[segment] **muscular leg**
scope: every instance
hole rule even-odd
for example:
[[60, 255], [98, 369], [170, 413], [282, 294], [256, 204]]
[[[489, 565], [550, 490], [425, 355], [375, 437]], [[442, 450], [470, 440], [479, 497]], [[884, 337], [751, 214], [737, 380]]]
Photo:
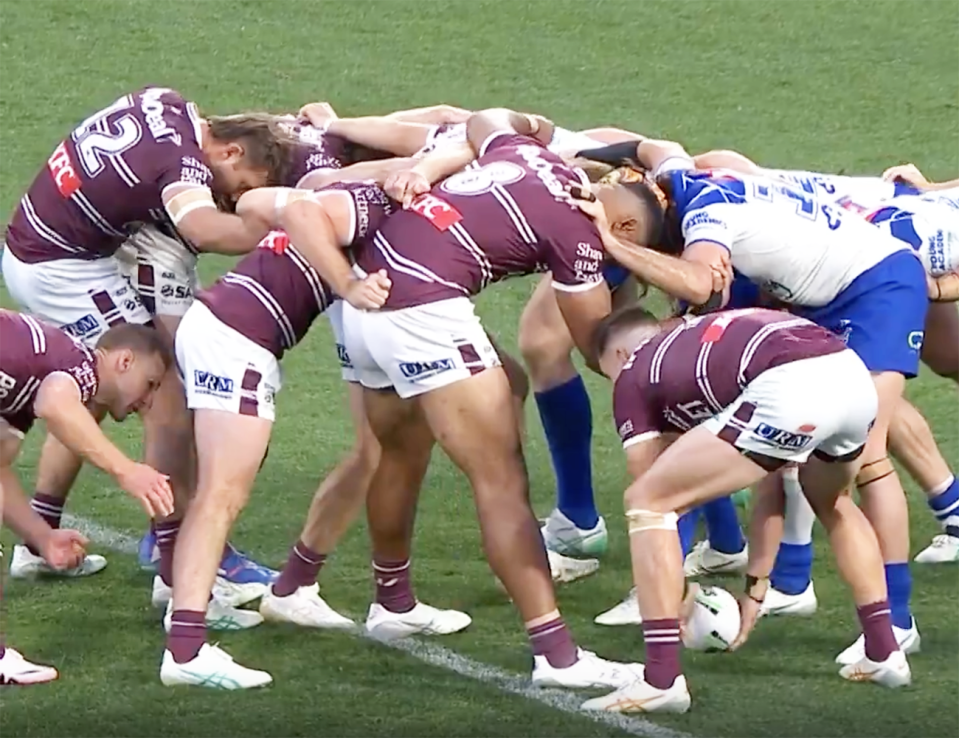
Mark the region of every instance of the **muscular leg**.
[[526, 431], [525, 422], [525, 402], [529, 394], [530, 384], [529, 378], [520, 362], [502, 348], [490, 335], [490, 341], [499, 356], [508, 379], [513, 399], [517, 425], [521, 439], [525, 442]]
[[959, 306], [955, 303], [930, 303], [926, 319], [924, 340], [921, 352], [922, 361], [938, 375], [959, 383]]

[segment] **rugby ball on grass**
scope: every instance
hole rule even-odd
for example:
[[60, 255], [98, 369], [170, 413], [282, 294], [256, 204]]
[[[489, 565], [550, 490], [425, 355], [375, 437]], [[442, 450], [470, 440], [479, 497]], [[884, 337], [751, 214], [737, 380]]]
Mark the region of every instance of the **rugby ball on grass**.
[[696, 594], [692, 612], [686, 623], [683, 636], [684, 645], [691, 650], [710, 652], [725, 651], [735, 641], [740, 629], [740, 615], [738, 602], [734, 596], [724, 589], [713, 586], [702, 586]]

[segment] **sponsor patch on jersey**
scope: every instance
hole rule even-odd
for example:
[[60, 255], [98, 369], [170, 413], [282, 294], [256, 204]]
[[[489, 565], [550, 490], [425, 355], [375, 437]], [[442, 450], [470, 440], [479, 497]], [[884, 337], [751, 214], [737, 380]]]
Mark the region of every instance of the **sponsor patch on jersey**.
[[215, 375], [206, 371], [194, 370], [194, 387], [197, 393], [223, 397], [231, 397], [234, 392], [234, 383], [232, 379]]
[[81, 186], [81, 180], [77, 174], [64, 142], [61, 142], [56, 148], [47, 163], [49, 170], [62, 197], [67, 198], [71, 197]]
[[631, 419], [628, 419], [618, 427], [618, 433], [622, 440], [626, 440], [630, 436], [631, 436], [634, 430], [634, 425]]
[[422, 362], [401, 362], [399, 365], [400, 370], [404, 377], [415, 382], [454, 369], [454, 363], [452, 359], [447, 358]]
[[470, 169], [451, 176], [442, 183], [441, 189], [449, 194], [465, 196], [474, 196], [483, 194], [490, 191], [496, 185], [504, 186], [520, 181], [525, 175], [524, 170], [518, 165], [508, 162], [494, 162], [475, 169]]
[[812, 440], [812, 436], [804, 433], [786, 431], [764, 423], [759, 423], [751, 432], [764, 442], [770, 445], [789, 450], [800, 450], [806, 447]]
[[161, 288], [160, 292], [162, 297], [169, 299], [184, 300], [189, 300], [192, 296], [192, 290], [189, 286], [183, 285], [178, 285], [164, 284]]
[[908, 334], [907, 342], [910, 348], [915, 351], [921, 350], [924, 338], [924, 331], [913, 331]]
[[462, 215], [457, 209], [445, 201], [427, 192], [415, 199], [411, 205], [410, 210], [425, 218], [439, 231], [445, 231], [462, 220]]

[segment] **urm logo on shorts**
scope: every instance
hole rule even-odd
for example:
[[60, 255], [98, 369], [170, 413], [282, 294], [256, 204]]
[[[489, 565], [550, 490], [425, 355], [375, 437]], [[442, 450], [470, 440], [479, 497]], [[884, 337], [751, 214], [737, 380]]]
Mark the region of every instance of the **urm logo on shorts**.
[[194, 370], [194, 385], [199, 393], [224, 396], [231, 396], [234, 391], [234, 384], [232, 379], [215, 375], [205, 371]]
[[71, 336], [78, 339], [82, 339], [94, 334], [100, 330], [100, 325], [96, 318], [91, 314], [87, 314], [73, 323], [62, 326], [62, 330]]
[[753, 433], [765, 442], [771, 445], [790, 450], [801, 450], [811, 442], [812, 436], [806, 434], [786, 431], [769, 425], [764, 423], [759, 423], [753, 431]]
[[450, 370], [454, 368], [454, 364], [452, 359], [442, 359], [438, 360], [423, 362], [403, 362], [398, 365], [404, 377], [411, 380], [416, 381]]

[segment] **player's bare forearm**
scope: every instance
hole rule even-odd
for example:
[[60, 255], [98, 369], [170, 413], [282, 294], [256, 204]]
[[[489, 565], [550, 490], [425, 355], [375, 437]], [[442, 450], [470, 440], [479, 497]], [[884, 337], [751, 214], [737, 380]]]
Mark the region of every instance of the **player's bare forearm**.
[[270, 230], [268, 223], [254, 215], [237, 215], [223, 212], [210, 208], [190, 212], [177, 226], [180, 231], [199, 251], [229, 255], [240, 255], [251, 252]]
[[432, 184], [460, 171], [470, 164], [476, 157], [474, 150], [469, 144], [464, 143], [453, 146], [443, 147], [424, 156], [415, 163], [413, 169], [421, 174]]
[[543, 144], [551, 142], [555, 127], [552, 122], [539, 116], [530, 115], [506, 109], [489, 109], [472, 114], [467, 122], [467, 137], [471, 146], [480, 154], [480, 149], [490, 136], [498, 132], [514, 132], [521, 135], [534, 137]]
[[959, 272], [952, 272], [936, 277], [927, 277], [929, 297], [933, 302], [955, 302], [959, 301]]
[[33, 547], [39, 548], [43, 539], [51, 530], [49, 525], [32, 509], [16, 474], [12, 468], [3, 466], [0, 470], [0, 486], [2, 486], [2, 509], [0, 515], [4, 526], [11, 530]]
[[297, 186], [300, 189], [316, 190], [340, 182], [353, 182], [372, 181], [381, 187], [392, 174], [412, 167], [418, 160], [411, 157], [396, 157], [394, 158], [361, 162], [336, 170], [323, 170], [306, 175]]
[[[290, 202], [278, 212], [278, 225], [289, 235], [290, 241], [310, 264], [330, 285], [338, 295], [345, 295], [349, 284], [356, 279], [351, 267], [343, 252], [343, 245], [337, 235], [337, 229], [323, 205], [307, 199]], [[349, 197], [343, 193], [337, 193], [344, 197]]]
[[412, 156], [426, 144], [432, 127], [424, 124], [406, 122], [381, 116], [369, 116], [357, 118], [340, 118], [330, 122], [327, 131], [362, 146], [392, 153], [398, 156]]
[[36, 416], [45, 420], [48, 432], [72, 451], [116, 479], [135, 464], [107, 438], [90, 412], [80, 401], [79, 393], [75, 386], [70, 387], [71, 379], [52, 376], [45, 379], [38, 392], [34, 407]]
[[604, 246], [614, 260], [645, 282], [658, 288], [672, 296], [696, 306], [702, 305], [708, 302], [713, 292], [713, 281], [711, 269], [705, 264], [678, 258], [660, 253], [648, 248], [625, 243], [607, 231], [603, 233]]
[[637, 146], [637, 159], [642, 167], [654, 172], [659, 169], [662, 164], [671, 159], [690, 159], [689, 155], [681, 144], [667, 140], [645, 139]]
[[406, 110], [396, 111], [385, 116], [390, 119], [402, 122], [430, 125], [455, 124], [464, 122], [471, 116], [471, 111], [445, 104], [424, 107]]
[[749, 528], [748, 562], [747, 573], [761, 579], [767, 578], [772, 570], [782, 537], [784, 513], [784, 492], [780, 483], [778, 489], [766, 488], [755, 497]]

